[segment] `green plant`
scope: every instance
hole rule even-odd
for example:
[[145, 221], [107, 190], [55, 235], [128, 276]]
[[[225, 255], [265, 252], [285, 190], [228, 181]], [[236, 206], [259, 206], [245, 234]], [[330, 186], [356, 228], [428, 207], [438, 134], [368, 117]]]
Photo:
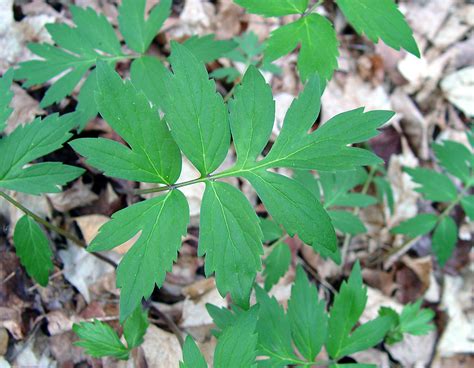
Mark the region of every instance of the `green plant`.
[[[286, 313], [273, 297], [268, 296], [264, 290], [257, 286], [255, 288], [257, 303], [246, 311], [234, 305], [231, 310], [208, 304], [207, 309], [218, 329], [212, 332], [217, 338], [217, 344], [214, 355], [213, 367], [283, 367], [289, 365], [308, 367], [315, 366], [346, 367], [376, 367], [365, 364], [346, 365], [338, 362], [343, 357], [372, 347], [384, 341], [390, 344], [401, 341], [403, 334], [422, 335], [433, 329], [432, 321], [434, 314], [431, 310], [420, 309], [420, 302], [405, 306], [400, 314], [390, 308], [382, 307], [377, 318], [359, 325], [358, 322], [366, 306], [367, 300], [367, 291], [362, 282], [360, 265], [356, 263], [347, 282], [343, 282], [328, 312], [324, 301], [318, 298], [318, 289], [311, 284], [302, 268], [298, 267]], [[124, 335], [129, 347], [124, 346], [110, 326], [98, 321], [78, 324], [74, 328], [81, 340], [76, 345], [86, 347], [87, 352], [95, 357], [112, 356], [125, 360], [132, 348], [138, 346], [147, 327], [145, 315], [139, 307], [124, 323]], [[183, 349], [183, 360], [179, 368], [193, 367], [194, 368], [207, 367], [207, 363], [191, 336], [187, 336]], [[316, 359], [324, 346], [328, 353], [329, 360]]]
[[[469, 194], [470, 190], [474, 185], [474, 153], [462, 144], [452, 141], [445, 141], [439, 144], [435, 144], [433, 148], [439, 164], [448, 174], [441, 173], [427, 168], [405, 168], [405, 172], [409, 174], [418, 187], [414, 190], [422, 194], [424, 199], [443, 204], [444, 210], [437, 213], [423, 213], [403, 222], [391, 230], [393, 234], [403, 234], [415, 239], [433, 231], [432, 242], [432, 249], [442, 267], [451, 256], [458, 239], [458, 228], [454, 220], [450, 215], [455, 207], [460, 203], [468, 218], [474, 221], [474, 196]], [[459, 180], [462, 184], [460, 191], [447, 174], [451, 175]], [[472, 149], [474, 149], [474, 134], [472, 131], [467, 133]]]
[[[75, 27], [55, 23], [47, 27], [56, 45], [32, 44], [30, 50], [43, 59], [24, 62], [15, 72], [15, 79], [26, 79], [26, 87], [57, 79], [46, 92], [40, 106], [48, 106], [70, 95], [84, 77], [75, 112], [63, 116], [53, 115], [19, 128], [0, 139], [0, 152], [12, 153], [0, 157], [0, 184], [2, 188], [34, 194], [59, 191], [61, 186], [81, 175], [84, 170], [59, 163], [31, 163], [56, 150], [72, 137], [71, 129], [80, 128], [98, 112], [126, 144], [103, 138], [78, 138], [69, 143], [91, 165], [111, 177], [157, 185], [150, 189], [136, 191], [137, 195], [154, 193], [158, 196], [134, 204], [115, 213], [87, 248], [92, 252], [108, 251], [139, 235], [117, 268], [117, 286], [121, 289], [120, 314], [126, 345], [110, 326], [100, 321], [78, 323], [73, 328], [89, 355], [127, 359], [132, 349], [140, 345], [149, 322], [141, 304], [161, 285], [176, 258], [189, 221], [188, 202], [179, 188], [199, 183], [206, 184], [200, 215], [198, 256], [205, 256], [205, 274], [215, 276], [219, 294], [232, 296], [233, 311], [207, 307], [218, 328], [214, 367], [250, 366], [321, 365], [340, 367], [340, 358], [377, 345], [385, 339], [389, 343], [400, 341], [404, 333], [419, 334], [428, 332], [433, 313], [420, 309], [420, 303], [406, 306], [400, 315], [389, 309], [382, 309], [378, 318], [357, 326], [368, 299], [358, 263], [347, 282], [343, 283], [329, 311], [299, 267], [287, 312], [254, 282], [262, 266], [263, 242], [272, 242], [270, 255], [265, 259], [265, 290], [269, 290], [287, 270], [292, 257], [283, 240], [296, 235], [320, 254], [342, 264], [350, 237], [366, 230], [357, 216], [359, 208], [377, 203], [377, 198], [367, 195], [369, 184], [375, 183], [379, 202], [385, 199], [391, 208], [394, 203], [389, 184], [379, 175], [381, 159], [368, 150], [353, 146], [371, 139], [394, 114], [389, 111], [365, 111], [361, 108], [341, 113], [313, 130], [321, 108], [320, 98], [337, 65], [338, 42], [331, 24], [326, 18], [313, 12], [323, 1], [309, 5], [309, 0], [277, 1], [235, 0], [250, 12], [269, 17], [300, 13], [301, 18], [274, 31], [262, 46], [251, 32], [232, 40], [215, 40], [213, 35], [192, 37], [181, 44], [172, 42], [170, 58], [146, 56], [146, 52], [171, 10], [171, 0], [162, 0], [145, 18], [145, 0], [123, 0], [119, 12], [119, 28], [129, 52], [121, 45], [110, 22], [92, 10], [71, 7]], [[379, 38], [392, 47], [419, 55], [412, 33], [392, 0], [337, 0], [337, 4], [354, 28], [376, 42]], [[53, 265], [47, 239], [39, 224], [80, 244], [80, 240], [29, 211], [2, 190], [0, 196], [26, 213], [16, 226], [14, 240], [17, 252], [28, 273], [43, 286]], [[275, 142], [266, 150], [274, 122], [275, 108], [272, 92], [259, 70], [277, 71], [270, 62], [296, 48], [300, 44], [298, 67], [305, 86], [286, 114], [284, 125]], [[448, 172], [460, 178], [466, 184], [461, 197], [452, 198], [452, 187], [444, 198], [452, 203], [443, 213], [433, 238], [450, 239], [449, 211], [459, 202], [471, 218], [474, 204], [467, 191], [472, 185], [473, 154], [450, 144], [438, 147], [437, 157]], [[234, 69], [219, 69], [211, 75], [236, 83], [223, 99], [203, 64], [221, 57], [244, 63], [246, 71], [241, 80]], [[261, 220], [242, 192], [221, 180], [231, 177], [247, 180], [254, 188], [270, 216]], [[12, 71], [0, 79], [0, 133], [10, 113]], [[192, 339], [185, 340], [183, 367], [206, 367], [206, 363]], [[200, 173], [199, 178], [179, 183], [183, 153]], [[115, 63], [132, 58], [129, 81], [124, 81], [114, 70]], [[237, 156], [234, 168], [218, 170], [226, 157], [232, 142]], [[324, 345], [330, 360], [314, 362]], [[340, 253], [335, 228], [346, 236]], [[424, 172], [412, 175], [427, 189]], [[293, 178], [276, 172], [279, 168], [294, 170]], [[257, 304], [250, 306], [252, 289], [256, 292]], [[452, 157], [466, 157], [462, 164]], [[361, 166], [371, 166], [369, 174]], [[266, 359], [256, 362], [257, 355]]]
[[[53, 114], [42, 120], [38, 119], [24, 126], [19, 126], [11, 133], [0, 139], [0, 190], [0, 196], [13, 204], [26, 214], [17, 222], [13, 236], [16, 252], [28, 274], [42, 286], [46, 286], [49, 274], [53, 268], [52, 257], [48, 239], [38, 223], [49, 226], [49, 223], [30, 212], [4, 191], [9, 190], [36, 195], [43, 193], [53, 193], [61, 191], [61, 186], [78, 177], [83, 173], [83, 169], [63, 164], [59, 162], [51, 162], [31, 163], [58, 149], [72, 136], [71, 131], [73, 125], [69, 119]], [[0, 80], [0, 135], [6, 126], [6, 122], [12, 110], [9, 105], [13, 95], [10, 90], [13, 75], [13, 71], [9, 70]]]
[[[321, 0], [310, 6], [310, 0], [277, 0], [271, 1], [249, 0], [235, 0], [236, 3], [246, 8], [248, 12], [266, 17], [279, 17], [292, 14], [301, 14], [300, 19], [274, 30], [271, 34], [264, 52], [266, 61], [270, 62], [292, 51], [300, 44], [300, 50], [298, 60], [298, 67], [302, 80], [307, 80], [312, 74], [317, 73], [324, 79], [330, 79], [337, 67], [338, 47], [339, 43], [331, 23], [327, 18], [313, 11], [325, 1]], [[387, 45], [397, 50], [403, 48], [416, 56], [421, 56], [411, 30], [396, 4], [391, 0], [337, 0], [336, 3], [348, 21], [359, 34], [364, 34], [375, 43], [381, 38]]]

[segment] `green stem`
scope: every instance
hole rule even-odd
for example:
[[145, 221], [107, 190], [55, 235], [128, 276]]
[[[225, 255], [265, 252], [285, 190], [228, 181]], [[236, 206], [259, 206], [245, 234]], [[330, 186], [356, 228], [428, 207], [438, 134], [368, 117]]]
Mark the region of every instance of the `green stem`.
[[[50, 223], [27, 208], [10, 196], [4, 192], [0, 190], [0, 197], [2, 197], [7, 201], [40, 224], [52, 231], [73, 242], [79, 246], [87, 249], [87, 244], [86, 244], [74, 235], [63, 229]], [[93, 255], [114, 267], [118, 266], [115, 262], [106, 257], [99, 254], [95, 254]]]

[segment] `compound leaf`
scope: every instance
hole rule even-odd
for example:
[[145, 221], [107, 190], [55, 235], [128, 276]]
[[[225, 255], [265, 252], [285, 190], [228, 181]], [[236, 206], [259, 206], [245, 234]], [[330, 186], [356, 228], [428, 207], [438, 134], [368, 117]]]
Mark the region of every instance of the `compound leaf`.
[[13, 69], [9, 69], [0, 79], [0, 134], [6, 126], [6, 123], [13, 109], [9, 106], [13, 97], [13, 91], [12, 93], [11, 88], [13, 77]]
[[296, 279], [291, 291], [291, 297], [288, 303], [288, 315], [290, 322], [293, 340], [300, 353], [309, 361], [313, 361], [320, 351], [327, 337], [327, 329], [328, 317], [325, 308], [324, 300], [318, 301], [318, 292], [315, 286], [310, 283], [303, 269], [298, 267], [296, 275]]
[[[92, 9], [71, 6], [71, 10], [75, 27], [71, 27], [65, 24], [48, 24], [46, 27], [57, 46], [46, 44], [28, 44], [29, 48], [33, 53], [42, 58], [41, 60], [33, 60], [20, 63], [20, 68], [15, 71], [15, 79], [26, 79], [25, 87], [44, 83], [59, 75], [63, 74], [47, 91], [41, 102], [41, 106], [45, 107], [60, 101], [72, 92], [83, 76], [95, 65], [97, 60], [106, 60], [113, 62], [124, 56], [119, 42], [112, 26], [103, 15], [98, 14]], [[93, 116], [94, 107], [92, 99], [82, 98], [81, 111], [88, 111], [89, 116]], [[85, 123], [83, 118], [81, 127]]]
[[437, 258], [440, 265], [443, 266], [446, 262], [451, 256], [456, 245], [458, 236], [458, 229], [456, 224], [452, 218], [448, 216], [443, 217], [435, 229], [433, 234], [432, 243], [433, 250]]
[[229, 184], [221, 182], [207, 182], [206, 188], [202, 202], [201, 211], [199, 245], [199, 256], [206, 255], [205, 270], [207, 276], [215, 271], [217, 287], [222, 296], [229, 292], [235, 303], [245, 309], [248, 308], [251, 289], [257, 273], [261, 268], [261, 261], [260, 257], [263, 253], [262, 239], [263, 235], [261, 231], [257, 215], [243, 193]]
[[164, 121], [160, 119], [158, 112], [151, 107], [146, 97], [129, 82], [123, 82], [119, 75], [113, 71], [111, 67], [104, 63], [100, 63], [97, 68], [98, 88], [96, 96], [97, 105], [102, 116], [111, 126], [129, 145], [131, 149], [115, 141], [101, 138], [97, 139], [82, 139], [76, 140], [70, 144], [77, 152], [86, 157], [89, 164], [105, 172], [108, 176], [137, 181], [168, 184], [172, 184], [178, 179], [181, 169], [181, 154]]
[[435, 227], [438, 220], [437, 216], [433, 214], [420, 214], [408, 220], [404, 221], [390, 231], [395, 234], [405, 234], [413, 238], [423, 235], [430, 232]]
[[47, 286], [49, 274], [54, 268], [52, 261], [53, 255], [48, 243], [48, 239], [40, 227], [33, 219], [25, 214], [17, 223], [15, 227], [13, 239], [17, 256], [20, 258], [21, 263], [25, 268], [29, 276], [33, 278], [39, 284], [44, 287]]
[[379, 38], [383, 40], [387, 45], [397, 50], [403, 48], [414, 55], [420, 58], [420, 53], [412, 32], [403, 15], [398, 9], [397, 6], [393, 0], [336, 0], [339, 7], [347, 19], [354, 27], [359, 34], [364, 33], [368, 38], [374, 42], [378, 42]]
[[171, 11], [172, 0], [160, 0], [159, 4], [153, 8], [145, 21], [145, 12], [146, 0], [123, 0], [119, 10], [118, 18], [120, 31], [124, 37], [126, 43], [130, 48], [139, 53], [145, 53], [165, 21], [169, 16]]
[[203, 176], [210, 174], [221, 164], [227, 154], [230, 143], [230, 131], [228, 121], [228, 114], [221, 95], [216, 92], [214, 81], [210, 80], [204, 65], [184, 46], [173, 42], [170, 60], [174, 73], [161, 69], [162, 79], [151, 93], [157, 96], [151, 101], [157, 101], [165, 113], [165, 119], [171, 128], [171, 132], [179, 147]]
[[267, 43], [267, 47], [264, 51], [266, 60], [272, 61], [290, 52], [296, 48], [298, 44], [302, 45], [299, 53], [297, 66], [302, 80], [307, 80], [312, 74], [317, 73], [324, 79], [329, 80], [332, 76], [334, 71], [337, 67], [338, 47], [339, 43], [337, 39], [335, 31], [331, 23], [324, 17], [318, 14], [311, 14], [301, 18], [297, 21], [281, 27], [272, 32]]
[[74, 124], [54, 114], [43, 120], [37, 119], [30, 124], [16, 128], [10, 135], [0, 139], [0, 152], [10, 152], [0, 156], [0, 187], [31, 194], [50, 193], [60, 192], [61, 186], [81, 175], [85, 170], [55, 162], [50, 162], [35, 164], [25, 167], [29, 163], [60, 148], [71, 136], [70, 130]]
[[178, 190], [172, 190], [167, 194], [138, 203], [117, 212], [113, 215], [111, 220], [101, 227], [98, 234], [89, 245], [89, 251], [102, 251], [109, 250], [126, 242], [139, 233], [140, 235], [132, 247], [123, 258], [117, 269], [117, 287], [121, 288], [120, 309], [120, 316], [122, 321], [129, 316], [141, 302], [142, 298], [149, 298], [156, 284], [159, 288], [164, 280], [167, 271], [171, 270], [172, 264], [176, 260], [178, 250], [181, 244], [181, 236], [186, 235], [189, 218], [189, 209], [185, 196]]
[[97, 358], [99, 357], [110, 356], [123, 360], [127, 360], [130, 352], [120, 340], [116, 332], [107, 323], [96, 320], [93, 322], [83, 322], [78, 324], [74, 324], [73, 331], [78, 335], [80, 340], [74, 343], [74, 345], [84, 348], [87, 354]]
[[303, 14], [307, 8], [309, 0], [274, 0], [270, 1], [252, 0], [235, 0], [235, 3], [247, 9], [248, 13], [258, 14], [267, 17], [271, 17], [282, 16], [292, 14]]
[[204, 36], [193, 36], [186, 40], [183, 44], [185, 46], [191, 51], [198, 60], [205, 63], [209, 63], [223, 56], [237, 47], [237, 43], [232, 40], [216, 40], [214, 34], [209, 34]]
[[186, 338], [183, 348], [183, 360], [178, 367], [182, 368], [208, 368], [207, 364], [203, 356], [195, 342], [189, 334]]
[[422, 193], [425, 199], [442, 202], [449, 202], [455, 200], [457, 196], [457, 191], [455, 186], [447, 176], [429, 169], [423, 168], [406, 168], [403, 170], [409, 174], [414, 182], [421, 185], [415, 189], [417, 192]]
[[264, 262], [265, 266], [263, 273], [265, 280], [264, 286], [266, 291], [269, 291], [273, 285], [277, 284], [279, 280], [287, 271], [290, 265], [291, 259], [291, 252], [287, 244], [283, 243], [280, 243], [275, 246], [271, 252], [267, 257]]
[[432, 310], [427, 308], [421, 310], [421, 299], [415, 303], [405, 305], [399, 317], [400, 329], [402, 333], [407, 333], [413, 335], [424, 335], [434, 329], [434, 325], [428, 322], [433, 320], [435, 314]]
[[147, 310], [143, 311], [140, 304], [133, 312], [125, 321], [123, 328], [123, 333], [129, 350], [139, 346], [143, 343], [144, 336], [149, 325], [148, 320], [148, 315]]
[[283, 236], [283, 232], [280, 226], [273, 220], [266, 218], [260, 218], [260, 225], [263, 235], [263, 242], [266, 243], [274, 241]]

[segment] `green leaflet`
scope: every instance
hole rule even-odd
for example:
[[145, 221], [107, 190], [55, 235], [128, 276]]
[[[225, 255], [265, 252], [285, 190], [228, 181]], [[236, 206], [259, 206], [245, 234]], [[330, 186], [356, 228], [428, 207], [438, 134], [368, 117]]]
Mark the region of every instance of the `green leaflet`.
[[[132, 80], [137, 80], [137, 86], [142, 87], [150, 100], [162, 108], [166, 115], [166, 120], [170, 127], [172, 135], [179, 147], [203, 176], [210, 174], [221, 164], [227, 154], [230, 143], [230, 133], [226, 108], [222, 98], [215, 90], [215, 82], [210, 80], [203, 64], [183, 45], [173, 43], [170, 59], [174, 74], [155, 64], [152, 69], [147, 70], [141, 62], [132, 68]], [[145, 82], [146, 76], [141, 75], [140, 71], [149, 73], [156, 72], [159, 79], [158, 84], [151, 86]], [[153, 63], [149, 58], [144, 62], [148, 64]]]
[[92, 322], [83, 322], [78, 324], [74, 324], [73, 330], [78, 336], [80, 340], [74, 343], [74, 345], [82, 347], [87, 351], [85, 352], [93, 357], [98, 357], [111, 356], [123, 360], [127, 360], [132, 349], [142, 344], [144, 336], [148, 327], [148, 315], [147, 311], [143, 311], [140, 304], [125, 321], [123, 325], [123, 333], [128, 346], [126, 346], [122, 343], [117, 334], [108, 324], [96, 320]]
[[53, 255], [48, 243], [48, 239], [40, 227], [33, 219], [25, 214], [17, 223], [15, 227], [13, 239], [16, 253], [20, 259], [21, 263], [25, 268], [29, 276], [31, 277], [43, 287], [47, 286], [49, 274], [54, 268], [52, 261]]
[[163, 282], [167, 271], [171, 270], [172, 264], [176, 259], [178, 251], [181, 245], [181, 237], [186, 234], [189, 217], [189, 209], [185, 196], [178, 190], [172, 190], [167, 194], [135, 204], [117, 212], [112, 216], [112, 220], [108, 222], [100, 228], [99, 233], [89, 246], [89, 251], [102, 251], [111, 249], [126, 242], [142, 231], [133, 247], [126, 253], [117, 269], [117, 287], [122, 288], [120, 303], [120, 316], [122, 321], [130, 315], [143, 298], [148, 298], [156, 285], [161, 286]]
[[361, 234], [367, 232], [367, 230], [365, 226], [358, 216], [346, 211], [334, 210], [329, 210], [328, 213], [335, 228], [341, 231], [341, 232], [353, 235]]
[[265, 281], [265, 290], [268, 291], [272, 288], [273, 285], [277, 284], [279, 280], [287, 271], [290, 265], [291, 259], [291, 252], [287, 244], [283, 243], [278, 243], [264, 261], [265, 267], [263, 274]]
[[274, 221], [270, 219], [266, 218], [260, 218], [260, 225], [263, 235], [263, 242], [266, 243], [274, 241], [283, 236], [283, 232], [280, 226]]
[[95, 322], [74, 324], [73, 330], [79, 337], [81, 339], [73, 344], [84, 348], [87, 354], [91, 355], [93, 357], [111, 356], [121, 360], [127, 360], [130, 352], [120, 340], [116, 332], [107, 324], [96, 319]]
[[186, 338], [183, 348], [183, 360], [178, 367], [182, 368], [207, 368], [207, 364], [198, 347], [191, 336], [189, 334]]
[[255, 333], [258, 311], [258, 307], [254, 306], [249, 310], [239, 314], [232, 324], [224, 328], [220, 334], [214, 355], [214, 368], [240, 367], [256, 367], [255, 362], [257, 354], [257, 334]]
[[202, 202], [201, 209], [199, 244], [199, 256], [206, 255], [205, 270], [207, 276], [215, 271], [217, 287], [222, 296], [229, 292], [236, 304], [246, 309], [249, 307], [249, 300], [251, 289], [257, 273], [261, 268], [261, 261], [260, 257], [263, 253], [262, 240], [263, 235], [260, 228], [259, 221], [252, 207], [243, 194], [231, 185], [220, 182], [207, 182], [206, 188]]
[[149, 324], [148, 321], [148, 311], [143, 311], [140, 304], [126, 320], [125, 320], [123, 332], [129, 350], [139, 346], [143, 343], [143, 339]]
[[235, 3], [247, 9], [248, 12], [261, 15], [268, 17], [282, 16], [292, 14], [300, 14], [304, 13], [308, 5], [309, 0], [274, 0], [270, 1], [252, 0], [235, 0]]
[[213, 34], [202, 36], [193, 36], [186, 40], [183, 44], [187, 48], [191, 51], [198, 60], [205, 63], [209, 63], [223, 56], [237, 47], [237, 43], [232, 40], [215, 40]]
[[[23, 62], [15, 73], [15, 79], [26, 79], [25, 87], [44, 83], [65, 72], [47, 91], [41, 102], [41, 106], [45, 107], [61, 100], [70, 94], [90, 68], [94, 66], [97, 60], [107, 60], [111, 62], [124, 58], [119, 41], [112, 26], [103, 15], [98, 14], [90, 8], [85, 9], [71, 6], [71, 10], [75, 27], [71, 27], [65, 24], [48, 24], [47, 29], [57, 46], [46, 44], [32, 44], [28, 46], [31, 51], [42, 59]], [[94, 106], [88, 106], [87, 109], [94, 110]], [[89, 116], [93, 116], [93, 112], [89, 112]], [[87, 108], [82, 105], [81, 110]]]
[[145, 21], [145, 10], [146, 0], [123, 0], [119, 10], [119, 14], [118, 18], [120, 31], [124, 37], [126, 43], [130, 48], [139, 53], [143, 53], [147, 51], [151, 43], [166, 19], [170, 15], [171, 11], [172, 0], [160, 0], [159, 4], [152, 9], [152, 10]]
[[299, 182], [307, 189], [320, 201], [321, 201], [321, 194], [320, 187], [317, 180], [316, 179], [311, 171], [307, 170], [293, 170], [294, 173], [292, 178]]
[[414, 182], [421, 185], [415, 189], [418, 192], [423, 194], [424, 198], [434, 201], [447, 202], [455, 200], [457, 196], [457, 191], [455, 186], [448, 177], [440, 173], [435, 172], [435, 171], [423, 168], [406, 168], [403, 170], [409, 174]]
[[374, 183], [376, 187], [377, 192], [377, 196], [380, 203], [384, 203], [384, 198], [387, 204], [391, 214], [393, 214], [394, 210], [394, 202], [395, 202], [393, 193], [392, 188], [389, 182], [389, 181], [382, 177], [375, 177], [374, 179]]
[[318, 14], [311, 14], [301, 18], [295, 22], [285, 25], [273, 31], [270, 36], [265, 51], [265, 57], [267, 61], [272, 61], [294, 50], [300, 43], [301, 47], [298, 58], [298, 68], [302, 81], [307, 80], [312, 74], [317, 73], [324, 79], [329, 80], [332, 76], [334, 71], [337, 67], [338, 47], [339, 43], [337, 39], [335, 31], [330, 22], [324, 17]]
[[73, 141], [71, 145], [77, 152], [86, 157], [89, 164], [103, 171], [109, 176], [130, 180], [155, 183], [172, 184], [177, 180], [181, 171], [181, 154], [164, 121], [160, 119], [157, 111], [151, 108], [146, 97], [129, 82], [123, 82], [119, 75], [113, 71], [111, 67], [104, 63], [99, 63], [97, 68], [98, 88], [96, 95], [97, 105], [101, 115], [110, 125], [129, 145], [131, 149], [115, 141], [100, 138], [96, 139], [81, 139]]
[[329, 217], [325, 210], [315, 197], [297, 181], [281, 175], [261, 170], [257, 171], [250, 171], [242, 175], [252, 184], [268, 211], [276, 221], [282, 225], [290, 236], [297, 234], [305, 243], [313, 246], [317, 252], [321, 247], [330, 251], [335, 251], [337, 246], [337, 239]]
[[323, 300], [318, 300], [318, 292], [315, 286], [310, 283], [303, 269], [298, 266], [296, 275], [296, 279], [291, 291], [291, 297], [288, 303], [288, 316], [290, 321], [292, 337], [295, 345], [300, 353], [309, 361], [313, 361], [320, 351], [327, 337], [327, 329], [328, 317], [325, 310], [325, 304]]
[[412, 32], [404, 17], [397, 7], [393, 0], [335, 0], [347, 19], [354, 27], [359, 34], [365, 33], [368, 38], [375, 42], [380, 38], [389, 46], [397, 50], [403, 48], [414, 55], [420, 58], [420, 53]]
[[430, 232], [435, 227], [438, 220], [436, 215], [432, 214], [420, 214], [410, 219], [403, 222], [391, 230], [392, 233], [397, 234], [405, 234], [413, 238], [419, 236], [423, 235]]
[[474, 222], [474, 195], [470, 195], [463, 198], [461, 201], [462, 206], [466, 214], [472, 222], [473, 220]]
[[260, 154], [267, 143], [272, 130], [275, 114], [275, 106], [271, 89], [263, 77], [255, 67], [249, 67], [240, 85], [235, 90], [234, 98], [229, 102], [230, 120], [230, 125], [235, 148], [237, 155], [237, 159], [236, 168], [243, 168], [256, 161], [259, 154]]
[[85, 170], [55, 162], [45, 162], [24, 167], [29, 163], [60, 148], [71, 136], [70, 131], [73, 125], [66, 121], [66, 117], [60, 117], [54, 114], [43, 120], [37, 119], [30, 124], [16, 128], [10, 135], [0, 139], [0, 152], [10, 152], [0, 156], [0, 187], [30, 194], [51, 193], [59, 192], [61, 186], [81, 175]]
[[367, 302], [367, 290], [363, 285], [360, 264], [356, 263], [347, 282], [343, 282], [339, 291], [334, 300], [334, 303], [330, 311], [330, 316], [328, 326], [329, 333], [326, 347], [330, 357], [334, 359], [338, 359], [342, 357], [371, 347], [382, 341], [391, 326], [391, 319], [388, 317], [380, 317], [363, 324], [352, 331], [358, 321], [364, 310]]
[[456, 224], [451, 217], [443, 217], [440, 221], [434, 231], [432, 241], [432, 246], [433, 250], [437, 257], [438, 261], [441, 266], [444, 266], [446, 262], [451, 256], [456, 245], [458, 237], [458, 229]]
[[440, 164], [451, 174], [462, 180], [464, 184], [468, 183], [472, 176], [473, 164], [471, 164], [474, 156], [465, 145], [452, 141], [445, 141], [440, 144], [433, 145], [433, 149]]
[[12, 83], [13, 75], [13, 69], [9, 69], [0, 79], [0, 134], [6, 126], [7, 121], [13, 110], [9, 106], [13, 97], [13, 93], [10, 88]]

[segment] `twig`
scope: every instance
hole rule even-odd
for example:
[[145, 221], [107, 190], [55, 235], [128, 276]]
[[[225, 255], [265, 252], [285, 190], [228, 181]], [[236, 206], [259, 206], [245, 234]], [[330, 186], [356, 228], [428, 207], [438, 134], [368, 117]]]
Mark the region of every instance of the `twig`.
[[168, 327], [174, 334], [177, 338], [182, 349], [184, 345], [184, 341], [180, 330], [173, 320], [170, 318], [165, 314], [159, 310], [157, 306], [152, 303], [151, 302], [150, 307], [156, 312], [160, 319], [161, 319], [165, 322]]
[[[10, 196], [4, 192], [0, 191], [0, 197], [2, 197], [20, 210], [27, 215], [45, 227], [54, 232], [73, 242], [79, 246], [83, 248], [87, 248], [87, 244], [82, 241], [77, 237], [69, 232], [47, 221], [27, 208]], [[115, 268], [117, 267], [117, 263], [109, 258], [97, 253], [92, 253], [94, 256], [111, 265]]]
[[2, 279], [2, 282], [0, 284], [1, 285], [5, 284], [6, 283], [12, 278], [13, 278], [16, 273], [16, 271], [11, 272], [3, 281]]

